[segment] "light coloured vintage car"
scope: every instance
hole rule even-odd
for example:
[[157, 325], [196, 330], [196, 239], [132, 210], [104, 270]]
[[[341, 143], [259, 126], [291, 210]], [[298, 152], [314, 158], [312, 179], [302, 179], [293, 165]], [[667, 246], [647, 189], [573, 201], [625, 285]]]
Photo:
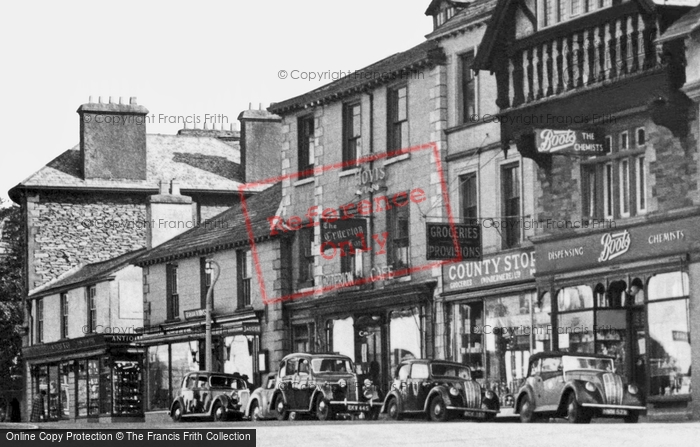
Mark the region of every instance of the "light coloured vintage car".
[[457, 363], [439, 360], [415, 359], [404, 361], [397, 366], [390, 392], [388, 393], [381, 411], [387, 413], [390, 419], [399, 420], [405, 415], [428, 415], [432, 421], [444, 421], [460, 416], [480, 420], [489, 420], [494, 418], [500, 409], [498, 396], [493, 391], [482, 388], [472, 377], [471, 369], [467, 366]]
[[515, 413], [520, 415], [521, 422], [532, 422], [539, 418], [563, 417], [572, 423], [589, 423], [593, 417], [606, 417], [623, 418], [625, 422], [634, 423], [638, 421], [640, 414], [645, 414], [646, 410], [643, 397], [637, 386], [626, 382], [625, 378], [615, 372], [613, 357], [585, 353], [545, 352], [534, 354], [530, 357], [528, 375], [516, 398]]
[[174, 422], [180, 421], [185, 418], [210, 418], [216, 421], [223, 421], [232, 417], [241, 418], [248, 403], [250, 394], [249, 385], [243, 376], [212, 372], [199, 371], [189, 373], [183, 378], [179, 392], [171, 405], [169, 413]]
[[263, 381], [263, 386], [255, 389], [251, 395], [244, 415], [252, 420], [273, 419], [277, 417], [276, 411], [272, 404], [275, 392], [277, 389], [276, 385], [277, 381], [277, 372], [270, 372], [265, 377]]

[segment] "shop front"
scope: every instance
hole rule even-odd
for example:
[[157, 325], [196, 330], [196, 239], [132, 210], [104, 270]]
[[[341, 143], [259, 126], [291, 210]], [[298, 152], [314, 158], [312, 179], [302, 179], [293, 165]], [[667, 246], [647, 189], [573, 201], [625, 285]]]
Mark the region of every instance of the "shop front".
[[[154, 412], [168, 410], [181, 385], [183, 377], [191, 371], [205, 370], [206, 366], [205, 328], [203, 312], [189, 314], [185, 312], [187, 322], [174, 325], [165, 325], [151, 326], [145, 330], [140, 339], [146, 353], [146, 373], [145, 378], [146, 400], [146, 412]], [[260, 352], [260, 340], [261, 328], [259, 320], [254, 311], [226, 317], [215, 317], [212, 329], [212, 369], [216, 372], [239, 374], [256, 386], [260, 384], [260, 375], [266, 370], [264, 353]]]
[[697, 256], [700, 239], [700, 216], [689, 213], [684, 216], [660, 218], [633, 225], [589, 233], [585, 235], [563, 239], [536, 239], [537, 282], [539, 295], [552, 301], [552, 328], [554, 348], [563, 351], [605, 354], [614, 357], [617, 370], [645, 391], [651, 414], [656, 410], [681, 414], [688, 412], [688, 404], [691, 400], [691, 369], [693, 361], [691, 350], [691, 302], [697, 299], [695, 285], [700, 279]]
[[43, 393], [44, 417], [50, 421], [85, 419], [96, 422], [127, 421], [143, 421], [143, 351], [132, 344], [135, 334], [119, 335], [97, 334], [89, 336], [52, 343], [31, 346], [23, 348], [23, 357], [27, 362], [31, 378], [31, 389], [27, 392], [30, 402]]
[[548, 296], [538, 296], [535, 281], [535, 253], [533, 247], [506, 251], [484, 256], [481, 260], [446, 264], [442, 266], [443, 290], [444, 351], [446, 359], [469, 365], [482, 386], [494, 390], [505, 404], [505, 396], [517, 392], [527, 372], [528, 360], [531, 354], [551, 349], [550, 321], [551, 317], [551, 301]]
[[388, 391], [392, 373], [401, 361], [408, 359], [430, 357], [433, 351], [433, 296], [436, 281], [421, 282], [386, 286], [382, 288], [372, 289], [371, 284], [324, 295], [320, 300], [297, 300], [286, 304], [291, 326], [292, 352], [336, 352], [350, 357], [356, 365], [356, 371], [360, 379], [370, 378], [374, 383], [380, 383], [384, 394]]

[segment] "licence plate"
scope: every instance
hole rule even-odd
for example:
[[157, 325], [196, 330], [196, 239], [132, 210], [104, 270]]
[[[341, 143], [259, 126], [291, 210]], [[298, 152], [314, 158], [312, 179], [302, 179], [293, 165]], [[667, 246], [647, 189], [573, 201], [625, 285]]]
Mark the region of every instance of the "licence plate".
[[621, 409], [603, 409], [602, 412], [603, 415], [622, 416], [627, 416], [629, 412], [627, 411], [629, 410]]
[[370, 409], [370, 405], [368, 404], [348, 404], [347, 408], [349, 412], [350, 411], [369, 411]]
[[465, 417], [484, 418], [485, 417], [485, 413], [473, 411], [465, 411], [464, 414]]

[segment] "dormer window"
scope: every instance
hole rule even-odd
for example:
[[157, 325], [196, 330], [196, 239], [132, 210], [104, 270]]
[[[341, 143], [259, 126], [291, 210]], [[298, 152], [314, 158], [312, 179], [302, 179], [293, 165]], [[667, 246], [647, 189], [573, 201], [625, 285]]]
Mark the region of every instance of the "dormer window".
[[455, 15], [456, 11], [455, 7], [448, 2], [443, 2], [438, 9], [433, 15], [435, 29], [441, 26]]
[[552, 26], [578, 17], [584, 14], [590, 13], [612, 6], [612, 0], [538, 0], [538, 23], [540, 29]]

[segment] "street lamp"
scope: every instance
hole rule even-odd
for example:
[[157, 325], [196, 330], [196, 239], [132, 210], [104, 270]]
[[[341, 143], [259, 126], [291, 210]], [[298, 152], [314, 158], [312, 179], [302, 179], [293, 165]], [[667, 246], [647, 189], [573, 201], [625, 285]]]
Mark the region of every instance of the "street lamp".
[[212, 270], [212, 266], [216, 267], [215, 270], [215, 275], [207, 291], [206, 298], [206, 309], [205, 314], [206, 318], [205, 327], [205, 349], [206, 371], [212, 371], [213, 352], [212, 351], [212, 319], [211, 317], [213, 304], [212, 301], [212, 293], [215, 285], [219, 277], [220, 271], [220, 265], [215, 261], [207, 259], [205, 267], [207, 275], [210, 277]]

